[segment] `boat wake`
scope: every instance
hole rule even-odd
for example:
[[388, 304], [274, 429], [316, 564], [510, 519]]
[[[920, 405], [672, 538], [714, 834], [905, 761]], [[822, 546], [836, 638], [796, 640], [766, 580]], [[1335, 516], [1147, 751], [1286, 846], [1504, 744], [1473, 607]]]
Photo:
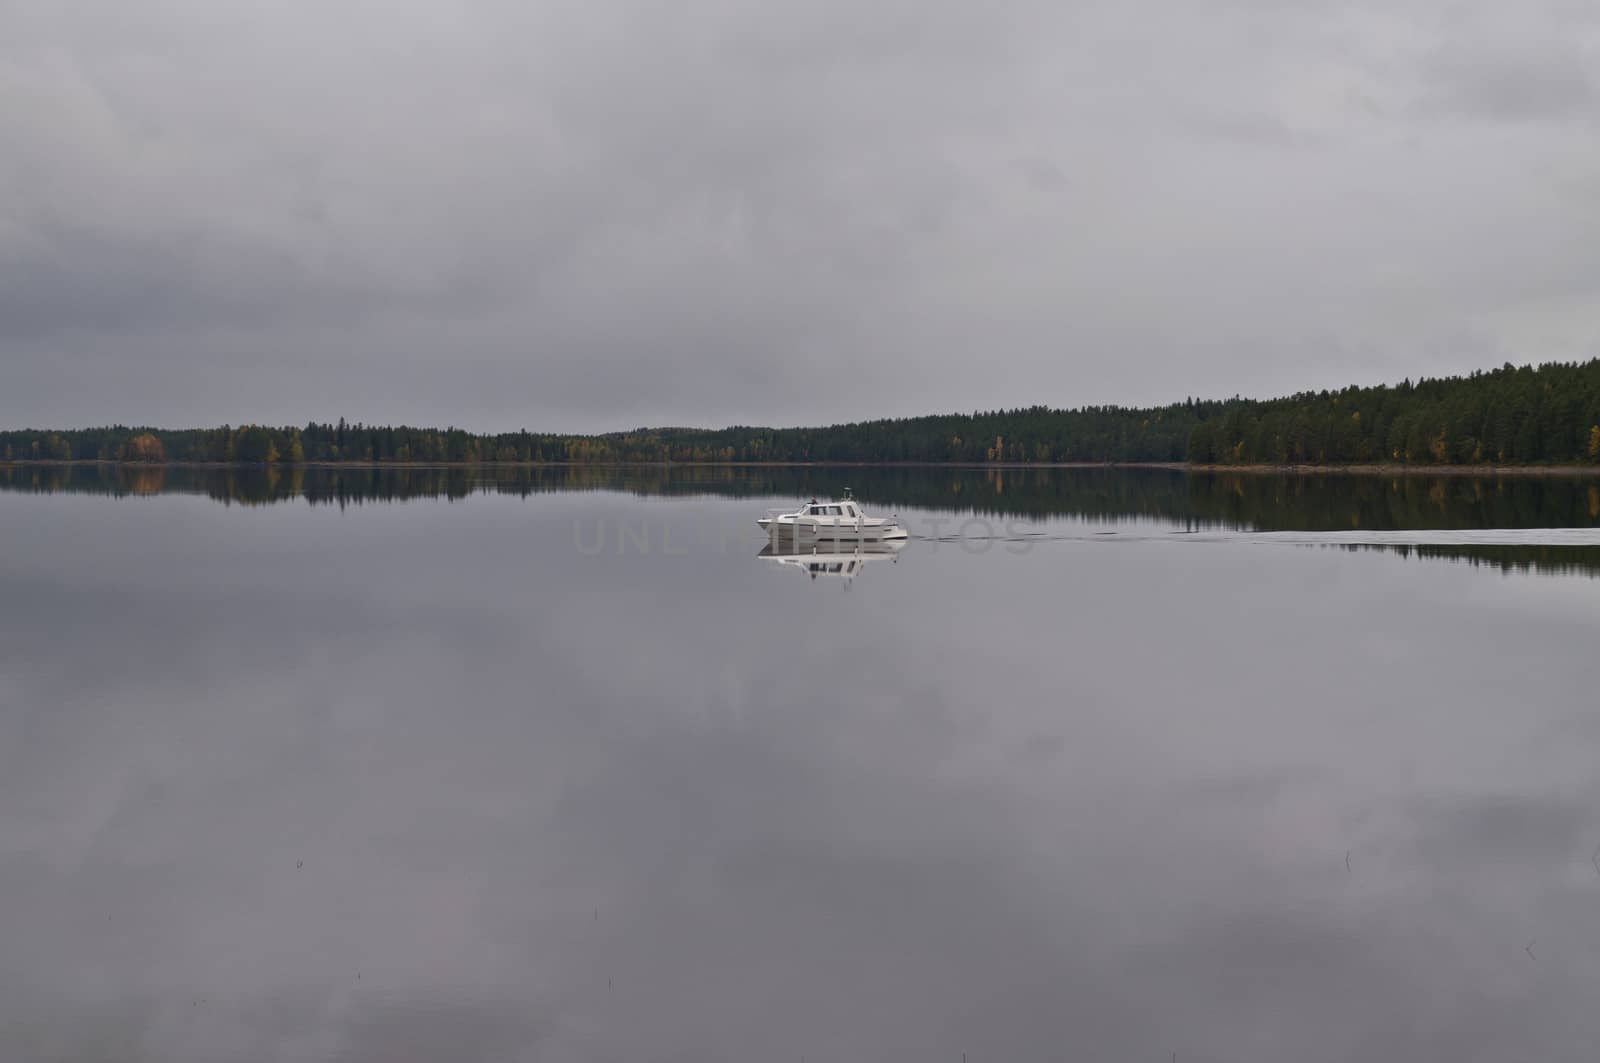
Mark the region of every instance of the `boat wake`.
[[1043, 530], [1001, 534], [910, 535], [911, 540], [938, 543], [985, 542], [1012, 543], [1075, 542], [1117, 543], [1154, 542], [1256, 543], [1313, 546], [1388, 547], [1465, 547], [1600, 548], [1600, 528], [1468, 529], [1417, 529], [1386, 531], [1360, 530], [1338, 531], [1254, 531], [1215, 529], [1196, 530], [1139, 528], [1126, 531], [1060, 532]]

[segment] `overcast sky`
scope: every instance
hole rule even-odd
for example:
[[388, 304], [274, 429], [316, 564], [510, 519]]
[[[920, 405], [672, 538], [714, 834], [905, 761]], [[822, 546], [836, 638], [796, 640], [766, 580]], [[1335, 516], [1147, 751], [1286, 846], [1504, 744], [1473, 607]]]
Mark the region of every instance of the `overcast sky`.
[[1081, 2], [624, 0], [0, 0], [0, 426], [362, 419], [572, 431], [655, 424], [798, 423], [1030, 404], [1136, 403], [1289, 391], [1600, 353], [1600, 5], [1579, 0], [1466, 3]]

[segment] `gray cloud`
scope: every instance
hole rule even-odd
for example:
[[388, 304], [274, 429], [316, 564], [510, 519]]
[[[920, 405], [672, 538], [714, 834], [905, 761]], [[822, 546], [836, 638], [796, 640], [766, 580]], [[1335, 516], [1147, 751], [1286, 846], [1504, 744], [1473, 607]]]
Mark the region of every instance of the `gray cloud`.
[[1338, 4], [1305, 11], [1244, 1], [1211, 6], [1012, 3], [986, 10], [952, 2], [821, 3], [781, 13], [727, 0], [677, 5], [342, 0], [316, 8], [167, 0], [137, 6], [10, 0], [0, 20], [0, 423], [209, 422], [340, 416], [578, 430], [652, 423], [801, 422], [1030, 402], [1157, 401], [1190, 394], [1262, 393], [1600, 351], [1590, 308], [1600, 216], [1583, 190], [1600, 179], [1591, 78], [1600, 25], [1582, 5]]
[[1592, 123], [1600, 116], [1595, 84], [1590, 72], [1597, 58], [1594, 41], [1557, 22], [1506, 26], [1468, 22], [1449, 33], [1423, 62], [1424, 106], [1465, 117], [1501, 122], [1585, 120]]

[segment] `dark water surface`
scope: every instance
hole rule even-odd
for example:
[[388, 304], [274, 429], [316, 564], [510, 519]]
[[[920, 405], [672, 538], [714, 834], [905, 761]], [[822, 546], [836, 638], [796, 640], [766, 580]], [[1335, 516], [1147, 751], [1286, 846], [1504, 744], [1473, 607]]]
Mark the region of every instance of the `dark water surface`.
[[[488, 479], [459, 471], [250, 473], [0, 468], [0, 1058], [79, 1061], [979, 1061], [1590, 1060], [1600, 1037], [1600, 712], [1600, 480], [1213, 476], [1148, 471], [524, 470]], [[848, 484], [918, 536], [896, 559], [872, 559], [853, 580], [762, 557], [761, 510]]]

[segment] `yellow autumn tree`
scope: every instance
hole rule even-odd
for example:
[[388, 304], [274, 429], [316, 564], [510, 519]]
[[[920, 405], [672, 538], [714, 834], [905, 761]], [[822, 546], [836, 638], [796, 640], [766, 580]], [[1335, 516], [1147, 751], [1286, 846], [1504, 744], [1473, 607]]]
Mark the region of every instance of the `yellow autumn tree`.
[[165, 460], [164, 449], [160, 439], [151, 433], [146, 432], [134, 436], [125, 441], [120, 452], [120, 460], [127, 462], [160, 463]]
[[1442, 463], [1446, 461], [1448, 453], [1445, 431], [1441, 429], [1438, 434], [1429, 440], [1428, 449], [1435, 462]]

